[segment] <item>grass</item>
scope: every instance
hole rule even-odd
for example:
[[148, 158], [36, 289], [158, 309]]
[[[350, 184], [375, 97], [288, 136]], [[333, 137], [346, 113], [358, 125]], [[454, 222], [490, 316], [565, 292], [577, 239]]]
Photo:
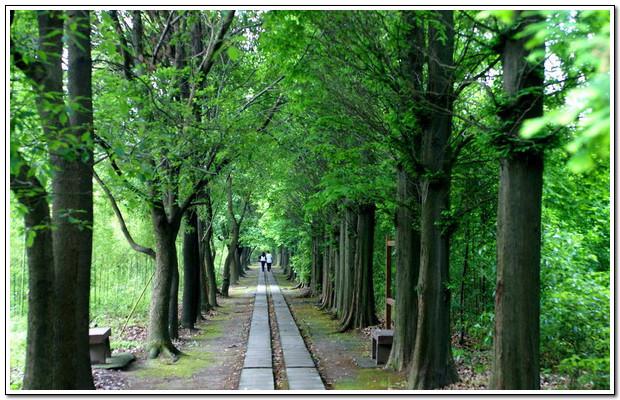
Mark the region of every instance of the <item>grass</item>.
[[27, 318], [24, 316], [11, 316], [9, 321], [10, 329], [9, 339], [10, 363], [10, 386], [11, 390], [19, 390], [22, 388], [22, 384], [25, 362], [25, 358], [27, 338]]

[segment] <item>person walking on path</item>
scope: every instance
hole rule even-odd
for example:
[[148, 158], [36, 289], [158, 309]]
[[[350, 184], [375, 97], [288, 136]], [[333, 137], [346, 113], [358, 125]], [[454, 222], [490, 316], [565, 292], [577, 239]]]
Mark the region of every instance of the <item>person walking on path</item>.
[[270, 252], [268, 250], [266, 256], [267, 270], [270, 271], [271, 271], [272, 260], [272, 256]]
[[260, 260], [261, 265], [261, 269], [264, 273], [265, 268], [265, 264], [267, 260], [265, 252], [262, 252], [262, 253], [259, 260]]

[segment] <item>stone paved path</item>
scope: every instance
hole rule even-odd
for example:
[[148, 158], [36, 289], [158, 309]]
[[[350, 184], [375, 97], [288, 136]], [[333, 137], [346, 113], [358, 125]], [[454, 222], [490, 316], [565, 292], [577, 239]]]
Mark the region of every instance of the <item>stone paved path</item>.
[[272, 325], [276, 323], [279, 333], [288, 383], [290, 390], [324, 390], [325, 388], [312, 359], [309, 353], [277, 283], [270, 272], [259, 272], [259, 277], [244, 366], [242, 372], [239, 386], [239, 390], [274, 390], [274, 378], [271, 354], [271, 342], [267, 301], [267, 288], [271, 295], [276, 321], [271, 321]]

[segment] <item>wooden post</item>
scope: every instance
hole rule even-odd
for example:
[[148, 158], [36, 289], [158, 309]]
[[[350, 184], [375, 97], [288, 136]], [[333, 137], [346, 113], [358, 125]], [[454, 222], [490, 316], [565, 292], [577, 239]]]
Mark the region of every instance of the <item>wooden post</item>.
[[394, 299], [392, 298], [391, 275], [391, 248], [395, 246], [394, 240], [390, 240], [386, 235], [386, 281], [385, 292], [386, 296], [385, 307], [386, 329], [391, 329], [392, 321], [391, 315], [392, 313], [392, 308], [394, 304]]

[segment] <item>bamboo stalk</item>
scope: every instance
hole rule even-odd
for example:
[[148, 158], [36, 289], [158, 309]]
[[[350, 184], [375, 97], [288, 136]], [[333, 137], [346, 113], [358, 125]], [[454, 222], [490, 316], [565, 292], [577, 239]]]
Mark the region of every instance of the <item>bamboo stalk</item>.
[[140, 301], [153, 278], [155, 274], [156, 271], [153, 271], [153, 272], [147, 283], [144, 287], [139, 297], [135, 303], [134, 304], [131, 311], [126, 320], [119, 334], [119, 336], [121, 336], [125, 329], [130, 319], [133, 315]]

